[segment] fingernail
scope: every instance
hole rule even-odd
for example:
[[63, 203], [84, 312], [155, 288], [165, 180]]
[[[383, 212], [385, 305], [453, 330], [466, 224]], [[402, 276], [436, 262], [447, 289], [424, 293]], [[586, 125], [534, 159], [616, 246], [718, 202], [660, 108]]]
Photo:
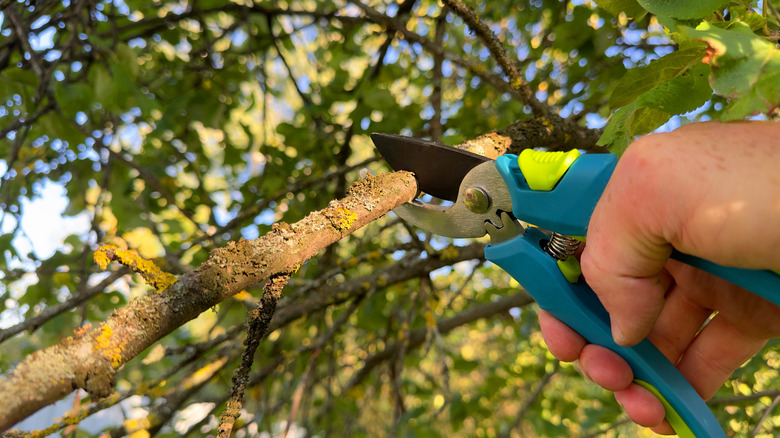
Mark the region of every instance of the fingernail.
[[611, 328], [613, 339], [615, 343], [622, 346], [626, 346], [626, 338], [622, 330], [617, 322], [613, 319], [611, 322]]

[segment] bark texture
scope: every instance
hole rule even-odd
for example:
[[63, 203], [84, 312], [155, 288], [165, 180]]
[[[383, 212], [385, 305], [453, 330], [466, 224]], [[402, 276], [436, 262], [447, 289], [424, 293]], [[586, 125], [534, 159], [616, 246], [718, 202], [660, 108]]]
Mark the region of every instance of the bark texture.
[[173, 284], [161, 291], [153, 291], [132, 301], [126, 306], [116, 310], [104, 323], [81, 329], [58, 344], [36, 352], [28, 356], [0, 381], [0, 396], [5, 402], [0, 405], [0, 431], [4, 431], [41, 408], [64, 397], [77, 388], [85, 389], [94, 400], [105, 397], [113, 392], [116, 373], [123, 365], [161, 338], [215, 305], [241, 291], [268, 278], [276, 273], [293, 271], [320, 250], [376, 219], [397, 206], [413, 199], [418, 189], [412, 174], [403, 171], [365, 178], [353, 184], [345, 198], [333, 201], [324, 209], [311, 214], [295, 224], [276, 224], [270, 233], [257, 239], [234, 242], [211, 253], [209, 259], [194, 271], [181, 277]]

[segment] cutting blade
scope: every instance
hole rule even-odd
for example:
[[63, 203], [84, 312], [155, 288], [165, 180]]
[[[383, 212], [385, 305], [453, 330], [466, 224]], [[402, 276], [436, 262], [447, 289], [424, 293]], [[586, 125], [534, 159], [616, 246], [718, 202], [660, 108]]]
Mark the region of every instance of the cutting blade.
[[471, 169], [491, 159], [482, 156], [431, 141], [391, 134], [373, 133], [370, 137], [386, 162], [395, 170], [411, 171], [415, 174], [421, 191], [441, 199], [456, 201], [461, 183]]

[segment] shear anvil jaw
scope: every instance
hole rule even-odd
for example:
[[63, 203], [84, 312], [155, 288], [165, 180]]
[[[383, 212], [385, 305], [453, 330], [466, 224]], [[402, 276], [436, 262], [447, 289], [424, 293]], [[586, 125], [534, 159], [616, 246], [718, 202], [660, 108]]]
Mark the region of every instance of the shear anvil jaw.
[[489, 229], [503, 229], [507, 223], [502, 216], [512, 212], [511, 196], [504, 181], [495, 166], [495, 162], [491, 160], [478, 165], [466, 175], [460, 185], [456, 201], [451, 206], [443, 207], [416, 200], [402, 205], [393, 210], [399, 217], [421, 228], [438, 235], [456, 238], [468, 238], [481, 237], [488, 233]]

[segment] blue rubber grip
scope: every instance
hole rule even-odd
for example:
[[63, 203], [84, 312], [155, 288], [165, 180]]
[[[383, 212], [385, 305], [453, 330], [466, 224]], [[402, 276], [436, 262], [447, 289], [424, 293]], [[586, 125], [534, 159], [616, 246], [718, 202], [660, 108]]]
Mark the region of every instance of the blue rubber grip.
[[[498, 158], [496, 162], [497, 169], [506, 182], [512, 199], [513, 215], [517, 218], [545, 229], [572, 236], [585, 236], [592, 212], [605, 187], [617, 163], [617, 156], [613, 154], [586, 154], [579, 157], [571, 166], [553, 190], [549, 191], [536, 191], [529, 188], [519, 167], [516, 155], [507, 154]], [[674, 251], [671, 257], [724, 279], [780, 306], [780, 274], [767, 270], [755, 270], [724, 266], [693, 256]]]
[[548, 237], [536, 228], [529, 228], [524, 235], [499, 244], [486, 247], [485, 252], [486, 258], [502, 268], [520, 283], [537, 302], [540, 307], [568, 325], [591, 343], [603, 346], [617, 353], [631, 366], [635, 378], [646, 381], [658, 390], [679, 415], [697, 438], [725, 438], [725, 434], [708, 407], [691, 385], [651, 342], [646, 339], [632, 347], [624, 347], [615, 343], [612, 337], [608, 315], [595, 294], [582, 279], [574, 284], [565, 279], [558, 267], [556, 261], [541, 249]]

